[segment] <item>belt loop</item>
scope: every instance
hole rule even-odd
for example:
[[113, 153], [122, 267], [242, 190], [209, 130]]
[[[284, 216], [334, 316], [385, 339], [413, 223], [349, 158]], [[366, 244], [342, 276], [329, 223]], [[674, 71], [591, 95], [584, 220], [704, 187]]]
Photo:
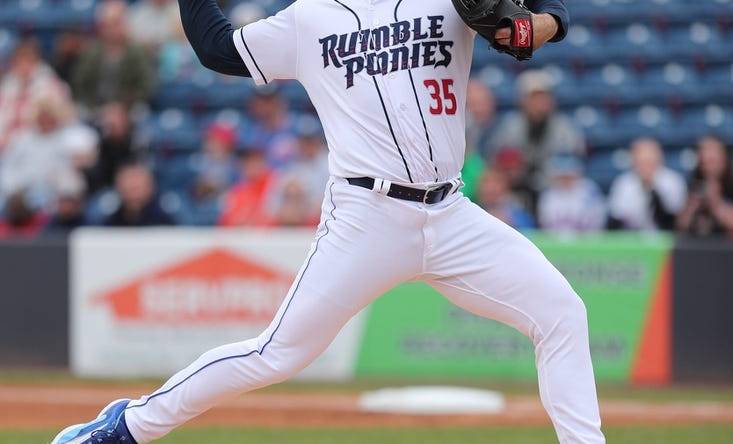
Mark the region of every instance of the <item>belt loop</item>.
[[391, 187], [392, 183], [391, 181], [383, 179], [375, 178], [374, 183], [372, 190], [380, 194], [387, 195]]
[[453, 179], [450, 182], [452, 186], [452, 189], [450, 193], [451, 194], [458, 192], [461, 188], [465, 185], [461, 177], [457, 177], [459, 178]]

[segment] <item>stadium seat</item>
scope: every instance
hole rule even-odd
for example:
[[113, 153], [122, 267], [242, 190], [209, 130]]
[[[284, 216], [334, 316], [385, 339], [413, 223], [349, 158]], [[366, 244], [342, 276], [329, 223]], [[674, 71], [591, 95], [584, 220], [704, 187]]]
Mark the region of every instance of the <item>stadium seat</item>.
[[6, 62], [7, 63], [8, 59], [12, 53], [14, 47], [16, 42], [16, 34], [10, 28], [0, 27], [0, 71]]
[[196, 155], [184, 153], [179, 153], [178, 155], [170, 157], [158, 157], [153, 164], [153, 169], [159, 189], [163, 191], [174, 191], [189, 192], [195, 180], [195, 163], [197, 159]]
[[716, 101], [720, 100], [729, 102], [733, 102], [733, 63], [729, 62], [708, 68], [701, 76], [700, 82], [697, 86], [697, 91], [705, 101]]
[[153, 115], [144, 126], [144, 131], [149, 136], [151, 150], [155, 156], [168, 155], [176, 151], [185, 152], [191, 152], [200, 148], [201, 140], [201, 132], [199, 126], [196, 121], [190, 113], [184, 110], [175, 108], [172, 108]]
[[707, 61], [712, 62], [717, 62], [730, 61], [733, 50], [728, 39], [724, 37], [714, 22], [703, 22], [697, 21], [690, 24], [675, 29], [669, 33], [669, 38], [666, 46], [670, 49], [670, 58], [679, 59], [696, 59], [703, 58]]
[[590, 156], [586, 164], [586, 175], [592, 179], [605, 191], [609, 189], [613, 179], [628, 168], [630, 164], [628, 154], [624, 146], [611, 151], [606, 151], [596, 154]]

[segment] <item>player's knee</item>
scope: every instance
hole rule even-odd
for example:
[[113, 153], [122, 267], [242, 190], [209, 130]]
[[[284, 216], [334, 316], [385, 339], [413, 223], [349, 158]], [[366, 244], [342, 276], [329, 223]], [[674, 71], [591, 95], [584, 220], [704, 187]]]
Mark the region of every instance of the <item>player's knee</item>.
[[272, 348], [263, 352], [261, 356], [266, 362], [270, 370], [267, 383], [273, 384], [283, 382], [291, 378], [301, 371], [309, 363], [302, 359], [298, 359], [294, 356], [285, 356], [278, 352], [277, 348]]
[[563, 299], [563, 302], [561, 306], [560, 321], [558, 327], [564, 333], [572, 335], [587, 331], [587, 312], [586, 307], [583, 301], [572, 289]]

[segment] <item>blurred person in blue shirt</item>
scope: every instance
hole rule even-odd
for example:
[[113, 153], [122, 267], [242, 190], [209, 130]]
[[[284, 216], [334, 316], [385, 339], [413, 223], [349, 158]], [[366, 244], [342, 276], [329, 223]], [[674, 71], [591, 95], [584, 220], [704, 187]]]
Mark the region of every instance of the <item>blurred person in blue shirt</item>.
[[247, 145], [263, 147], [266, 149], [267, 161], [274, 169], [281, 169], [297, 157], [297, 133], [296, 129], [297, 119], [289, 112], [287, 104], [279, 89], [274, 86], [256, 88], [254, 95], [249, 102], [249, 113], [254, 121], [248, 136]]
[[478, 189], [478, 205], [495, 217], [514, 228], [521, 230], [534, 228], [535, 224], [534, 219], [530, 213], [511, 193], [508, 179], [505, 174], [498, 170], [492, 169], [488, 169], [482, 174]]
[[589, 232], [602, 230], [606, 225], [606, 210], [605, 199], [600, 189], [594, 182], [583, 175], [583, 166], [580, 159], [571, 155], [557, 155], [549, 160], [548, 171], [550, 179], [550, 186], [541, 192], [538, 203], [538, 216], [539, 224], [542, 229], [560, 233], [568, 233]]

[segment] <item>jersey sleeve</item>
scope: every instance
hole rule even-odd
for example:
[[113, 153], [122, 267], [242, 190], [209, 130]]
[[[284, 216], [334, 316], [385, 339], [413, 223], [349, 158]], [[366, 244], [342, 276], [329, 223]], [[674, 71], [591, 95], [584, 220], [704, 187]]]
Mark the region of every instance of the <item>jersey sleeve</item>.
[[233, 35], [233, 39], [238, 52], [251, 74], [257, 85], [264, 85], [276, 79], [293, 79], [297, 78], [298, 44], [296, 22], [296, 1], [289, 7], [270, 17], [247, 25], [235, 31]]

